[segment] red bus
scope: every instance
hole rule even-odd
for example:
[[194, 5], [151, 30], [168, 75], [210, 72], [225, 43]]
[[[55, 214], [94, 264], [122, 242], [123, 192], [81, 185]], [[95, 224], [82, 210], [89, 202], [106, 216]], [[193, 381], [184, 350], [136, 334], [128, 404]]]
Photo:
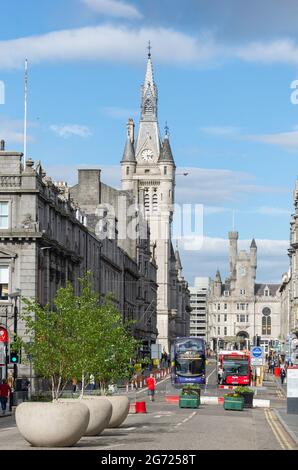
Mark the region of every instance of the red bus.
[[219, 366], [222, 370], [221, 379], [221, 384], [232, 385], [250, 385], [251, 379], [250, 354], [248, 351], [223, 351], [219, 353]]

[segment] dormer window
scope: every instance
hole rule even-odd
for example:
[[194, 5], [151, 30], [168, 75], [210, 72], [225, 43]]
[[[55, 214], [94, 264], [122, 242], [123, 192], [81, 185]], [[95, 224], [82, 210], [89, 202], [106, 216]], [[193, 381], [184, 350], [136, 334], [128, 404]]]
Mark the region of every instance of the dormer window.
[[264, 296], [270, 296], [270, 292], [268, 287], [267, 286], [264, 290]]
[[224, 295], [225, 297], [229, 296], [229, 291], [227, 290], [224, 291]]

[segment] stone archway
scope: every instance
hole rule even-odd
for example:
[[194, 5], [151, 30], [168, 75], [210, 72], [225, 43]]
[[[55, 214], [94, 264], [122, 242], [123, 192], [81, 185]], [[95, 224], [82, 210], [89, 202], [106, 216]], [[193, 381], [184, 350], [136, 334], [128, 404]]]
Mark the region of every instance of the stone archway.
[[249, 339], [249, 334], [245, 331], [241, 331], [237, 333], [236, 338], [237, 343], [239, 344], [240, 350], [246, 349], [247, 345], [247, 341], [245, 340]]

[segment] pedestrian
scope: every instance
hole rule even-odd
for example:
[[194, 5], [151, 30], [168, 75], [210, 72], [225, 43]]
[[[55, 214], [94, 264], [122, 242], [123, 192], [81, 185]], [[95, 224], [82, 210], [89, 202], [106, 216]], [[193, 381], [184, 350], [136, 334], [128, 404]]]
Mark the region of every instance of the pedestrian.
[[77, 382], [78, 382], [76, 378], [73, 378], [72, 381], [72, 394], [75, 394], [77, 390]]
[[21, 389], [23, 397], [23, 401], [27, 401], [29, 398], [28, 394], [30, 385], [31, 385], [30, 382], [27, 377], [23, 376], [21, 383]]
[[0, 398], [1, 402], [2, 414], [5, 415], [6, 413], [6, 408], [9, 395], [10, 397], [11, 390], [10, 386], [8, 384], [6, 379], [3, 379], [1, 384], [0, 387]]
[[90, 374], [89, 381], [90, 386], [90, 390], [93, 391], [95, 388], [95, 378], [93, 374]]
[[286, 368], [284, 363], [283, 362], [280, 366], [280, 374], [281, 384], [283, 384], [286, 377]]
[[137, 373], [135, 373], [132, 378], [132, 382], [133, 388], [136, 388], [134, 389], [138, 390], [138, 377]]
[[150, 401], [154, 401], [155, 392], [156, 380], [153, 374], [150, 374], [150, 375], [146, 380], [147, 385], [148, 389], [148, 393], [150, 398]]
[[223, 372], [223, 370], [221, 366], [219, 366], [218, 369], [218, 384], [222, 384]]

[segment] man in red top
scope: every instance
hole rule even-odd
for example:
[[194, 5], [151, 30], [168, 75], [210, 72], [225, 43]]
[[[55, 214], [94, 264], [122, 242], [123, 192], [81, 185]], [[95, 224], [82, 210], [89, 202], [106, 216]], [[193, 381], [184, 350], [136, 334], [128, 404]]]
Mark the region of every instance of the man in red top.
[[155, 390], [156, 382], [156, 381], [153, 374], [150, 374], [150, 378], [149, 376], [146, 381], [147, 382], [149, 397], [150, 395], [150, 401], [154, 401]]
[[3, 415], [5, 415], [6, 411], [6, 407], [8, 399], [9, 396], [11, 392], [11, 388], [10, 387], [7, 383], [7, 380], [3, 379], [1, 384], [0, 385], [0, 397], [2, 412]]

